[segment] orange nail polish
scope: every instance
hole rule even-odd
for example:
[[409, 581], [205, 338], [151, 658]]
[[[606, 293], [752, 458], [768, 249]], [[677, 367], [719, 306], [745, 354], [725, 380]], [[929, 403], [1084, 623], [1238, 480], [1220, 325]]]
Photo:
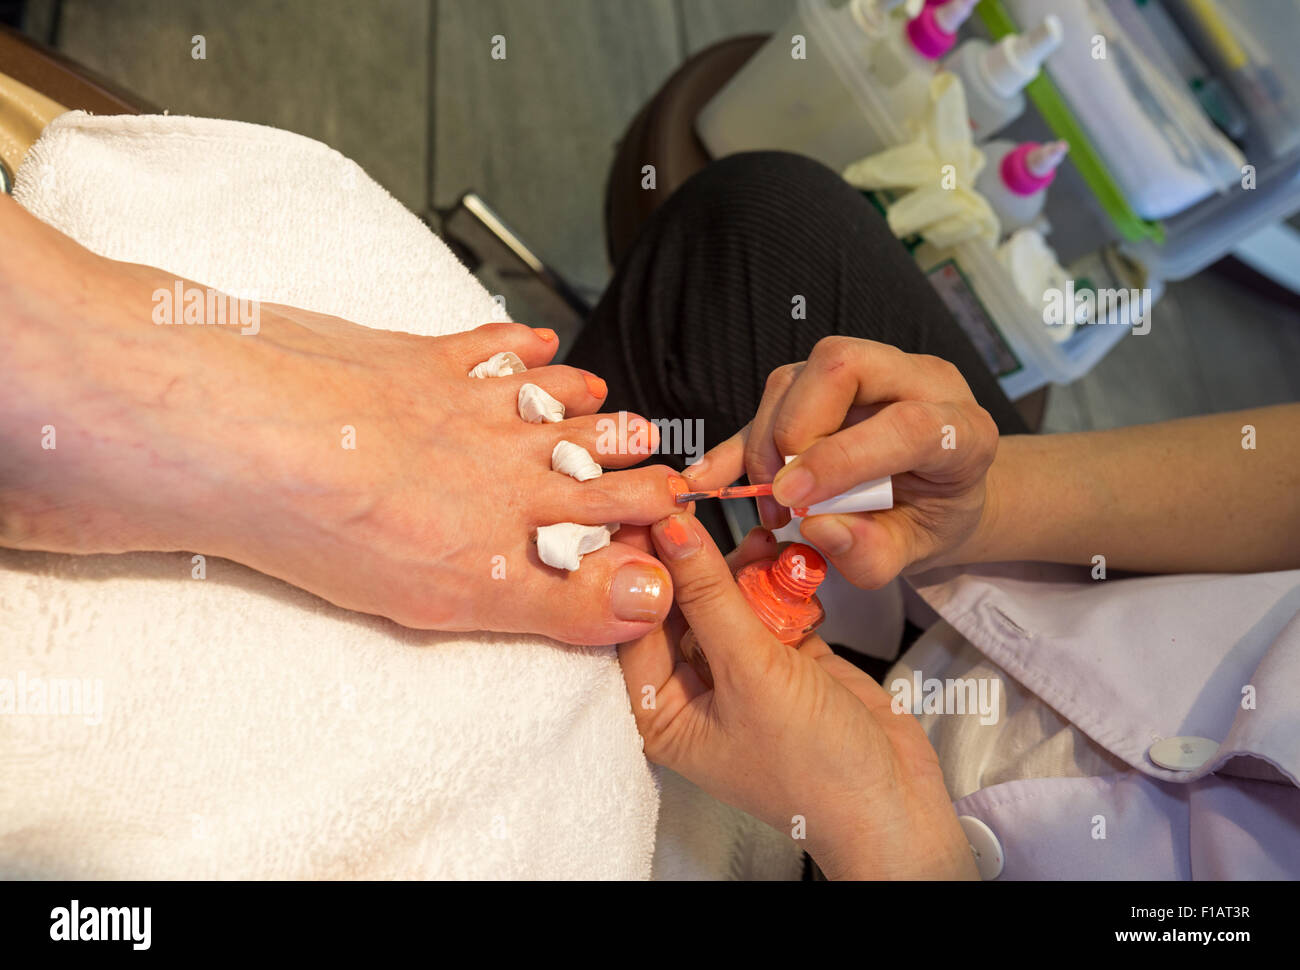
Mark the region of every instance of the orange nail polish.
[[688, 542], [690, 535], [687, 529], [680, 519], [674, 516], [669, 518], [665, 521], [664, 532], [667, 538], [676, 546], [683, 546]]
[[682, 476], [674, 474], [668, 477], [668, 485], [672, 495], [676, 496], [690, 491], [690, 485]]
[[533, 328], [535, 334], [544, 341], [549, 342], [556, 342], [558, 337], [554, 330], [547, 328]]
[[584, 379], [589, 392], [595, 397], [603, 399], [607, 393], [607, 385], [604, 380], [593, 374], [584, 374]]
[[796, 645], [825, 620], [825, 612], [815, 592], [826, 576], [827, 566], [822, 556], [812, 546], [794, 542], [777, 557], [748, 564], [735, 575], [736, 582], [754, 613], [783, 644]]

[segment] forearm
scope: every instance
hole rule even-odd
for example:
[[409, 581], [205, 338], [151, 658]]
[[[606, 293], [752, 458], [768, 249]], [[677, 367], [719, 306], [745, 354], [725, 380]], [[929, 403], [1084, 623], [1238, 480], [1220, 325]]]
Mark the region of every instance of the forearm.
[[[1095, 556], [1104, 556], [1107, 568], [1147, 572], [1245, 572], [1300, 568], [1300, 405], [1286, 405], [1100, 432], [1003, 438], [989, 475], [985, 512], [978, 530], [955, 556], [955, 562], [1036, 561], [1091, 564]], [[1243, 447], [1245, 425], [1254, 428], [1254, 448]]]

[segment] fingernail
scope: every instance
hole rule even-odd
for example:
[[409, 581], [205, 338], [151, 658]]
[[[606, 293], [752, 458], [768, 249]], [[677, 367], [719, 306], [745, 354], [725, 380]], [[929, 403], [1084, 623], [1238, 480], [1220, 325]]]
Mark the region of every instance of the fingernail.
[[559, 338], [554, 330], [547, 328], [533, 328], [533, 332], [542, 340], [548, 342], [556, 342]]
[[611, 589], [611, 604], [614, 615], [620, 620], [637, 622], [658, 621], [666, 613], [666, 599], [670, 585], [667, 575], [659, 568], [643, 563], [631, 563], [621, 568], [615, 575]]
[[663, 553], [666, 558], [677, 560], [685, 558], [699, 549], [701, 545], [700, 540], [695, 530], [689, 527], [680, 515], [674, 515], [663, 520], [659, 531], [662, 538]]
[[607, 395], [607, 385], [604, 380], [593, 374], [584, 374], [584, 380], [589, 391], [594, 397], [602, 399]]
[[692, 479], [697, 478], [703, 474], [707, 467], [708, 463], [707, 456], [692, 464], [688, 465], [682, 474], [688, 479]]
[[815, 486], [815, 479], [810, 471], [795, 462], [782, 469], [773, 480], [774, 494], [778, 492], [780, 496], [777, 500], [787, 507], [800, 505], [803, 499], [812, 493]]
[[815, 546], [828, 555], [836, 556], [848, 552], [853, 543], [852, 533], [846, 525], [833, 516], [816, 516], [802, 523], [801, 533]]

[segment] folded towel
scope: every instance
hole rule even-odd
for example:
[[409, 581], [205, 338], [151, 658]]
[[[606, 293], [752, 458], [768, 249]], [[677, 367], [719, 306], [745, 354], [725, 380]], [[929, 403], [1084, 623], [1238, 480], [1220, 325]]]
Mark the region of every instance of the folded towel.
[[[573, 648], [535, 637], [424, 633], [344, 610], [233, 562], [209, 558], [204, 580], [192, 579], [190, 553], [81, 557], [0, 550], [0, 697], [6, 680], [28, 700], [52, 696], [50, 678], [70, 678], [102, 689], [102, 712], [96, 717], [90, 688], [77, 715], [0, 713], [0, 878], [647, 878], [651, 870], [658, 800], [613, 648]], [[442, 335], [504, 318], [501, 309], [433, 234], [350, 161], [318, 142], [262, 126], [180, 117], [95, 117], [72, 112], [51, 123], [18, 172], [15, 197], [39, 217], [103, 256], [148, 264], [219, 289], [341, 316], [368, 326]]]

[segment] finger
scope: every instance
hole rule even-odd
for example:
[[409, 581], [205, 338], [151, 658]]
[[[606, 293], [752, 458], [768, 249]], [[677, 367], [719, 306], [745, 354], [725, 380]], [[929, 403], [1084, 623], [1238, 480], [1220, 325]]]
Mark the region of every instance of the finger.
[[693, 703], [708, 691], [693, 669], [669, 648], [662, 629], [646, 636], [620, 645], [618, 653], [638, 730], [642, 736], [645, 755], [653, 762], [674, 768], [682, 759], [684, 739], [698, 741], [700, 725], [698, 716], [692, 716]]
[[652, 455], [660, 440], [658, 428], [641, 416], [628, 412], [620, 412], [613, 414], [591, 414], [564, 420], [557, 424], [539, 426], [540, 433], [548, 443], [546, 449], [548, 456], [559, 441], [569, 441], [586, 449], [595, 461], [604, 468], [613, 469], [630, 467], [644, 461]]
[[774, 497], [792, 507], [809, 506], [830, 498], [861, 483], [886, 476], [913, 472], [931, 481], [958, 481], [965, 475], [978, 473], [981, 461], [991, 460], [997, 436], [974, 426], [971, 419], [983, 411], [917, 400], [908, 400], [889, 405], [870, 418], [816, 441], [780, 472], [774, 483]]
[[[778, 448], [774, 438], [775, 423], [782, 410], [786, 395], [801, 371], [802, 364], [794, 364], [778, 368], [769, 375], [763, 396], [747, 437], [745, 452], [745, 464], [750, 483], [757, 484], [772, 482], [777, 473], [784, 467], [784, 456]], [[779, 528], [789, 521], [788, 509], [769, 497], [760, 497], [757, 501], [761, 522], [769, 529]]]
[[817, 441], [842, 427], [850, 407], [909, 400], [929, 401], [954, 400], [966, 384], [954, 366], [938, 358], [905, 353], [890, 345], [855, 338], [830, 337], [819, 340], [786, 395], [773, 427], [775, 446], [786, 455], [799, 455]]
[[829, 655], [834, 657], [834, 653], [827, 643], [819, 636], [815, 634], [810, 634], [795, 648], [802, 654], [814, 660], [818, 660]]
[[725, 560], [699, 521], [692, 516], [678, 514], [655, 524], [651, 531], [661, 561], [673, 579], [676, 603], [706, 657], [717, 689], [743, 689], [765, 675], [773, 665], [787, 659], [784, 646], [772, 636], [751, 610], [736, 584]]
[[533, 328], [517, 323], [490, 323], [468, 331], [439, 338], [442, 350], [455, 365], [467, 374], [474, 367], [498, 353], [514, 352], [528, 368], [537, 368], [549, 364], [558, 349], [558, 338], [553, 330], [542, 328]]
[[502, 410], [516, 411], [519, 389], [529, 383], [537, 385], [563, 404], [566, 418], [593, 414], [599, 410], [608, 394], [607, 384], [596, 375], [579, 369], [562, 365], [552, 365], [529, 370], [522, 373], [488, 380], [485, 389], [502, 399]]
[[673, 469], [659, 464], [609, 473], [591, 481], [579, 482], [565, 475], [550, 472], [538, 487], [540, 492], [530, 501], [534, 527], [559, 522], [571, 522], [590, 525], [618, 523], [636, 525], [649, 525], [681, 509], [674, 499], [678, 491], [685, 490], [685, 483]]
[[[662, 624], [672, 603], [672, 581], [662, 565], [653, 557], [629, 545], [617, 542], [583, 557], [579, 569], [572, 572], [551, 568], [540, 561], [535, 545], [530, 544], [527, 553], [530, 567], [511, 595], [528, 608], [514, 613], [522, 616], [523, 626], [506, 632], [536, 632], [570, 644], [595, 645], [621, 643], [648, 635]], [[492, 619], [502, 612], [498, 596], [482, 605], [481, 629], [501, 629]]]
[[688, 466], [683, 474], [694, 490], [710, 490], [727, 486], [737, 481], [745, 471], [745, 448], [751, 425], [747, 425], [738, 432], [705, 454], [700, 461]]
[[733, 573], [752, 562], [776, 556], [779, 552], [780, 546], [775, 537], [769, 530], [756, 527], [747, 534], [738, 546], [725, 556], [728, 567]]
[[916, 536], [915, 526], [904, 509], [897, 508], [887, 511], [849, 515], [820, 515], [802, 520], [800, 531], [803, 537], [814, 546], [852, 583], [860, 588], [877, 589], [889, 583], [916, 558], [915, 548]]

